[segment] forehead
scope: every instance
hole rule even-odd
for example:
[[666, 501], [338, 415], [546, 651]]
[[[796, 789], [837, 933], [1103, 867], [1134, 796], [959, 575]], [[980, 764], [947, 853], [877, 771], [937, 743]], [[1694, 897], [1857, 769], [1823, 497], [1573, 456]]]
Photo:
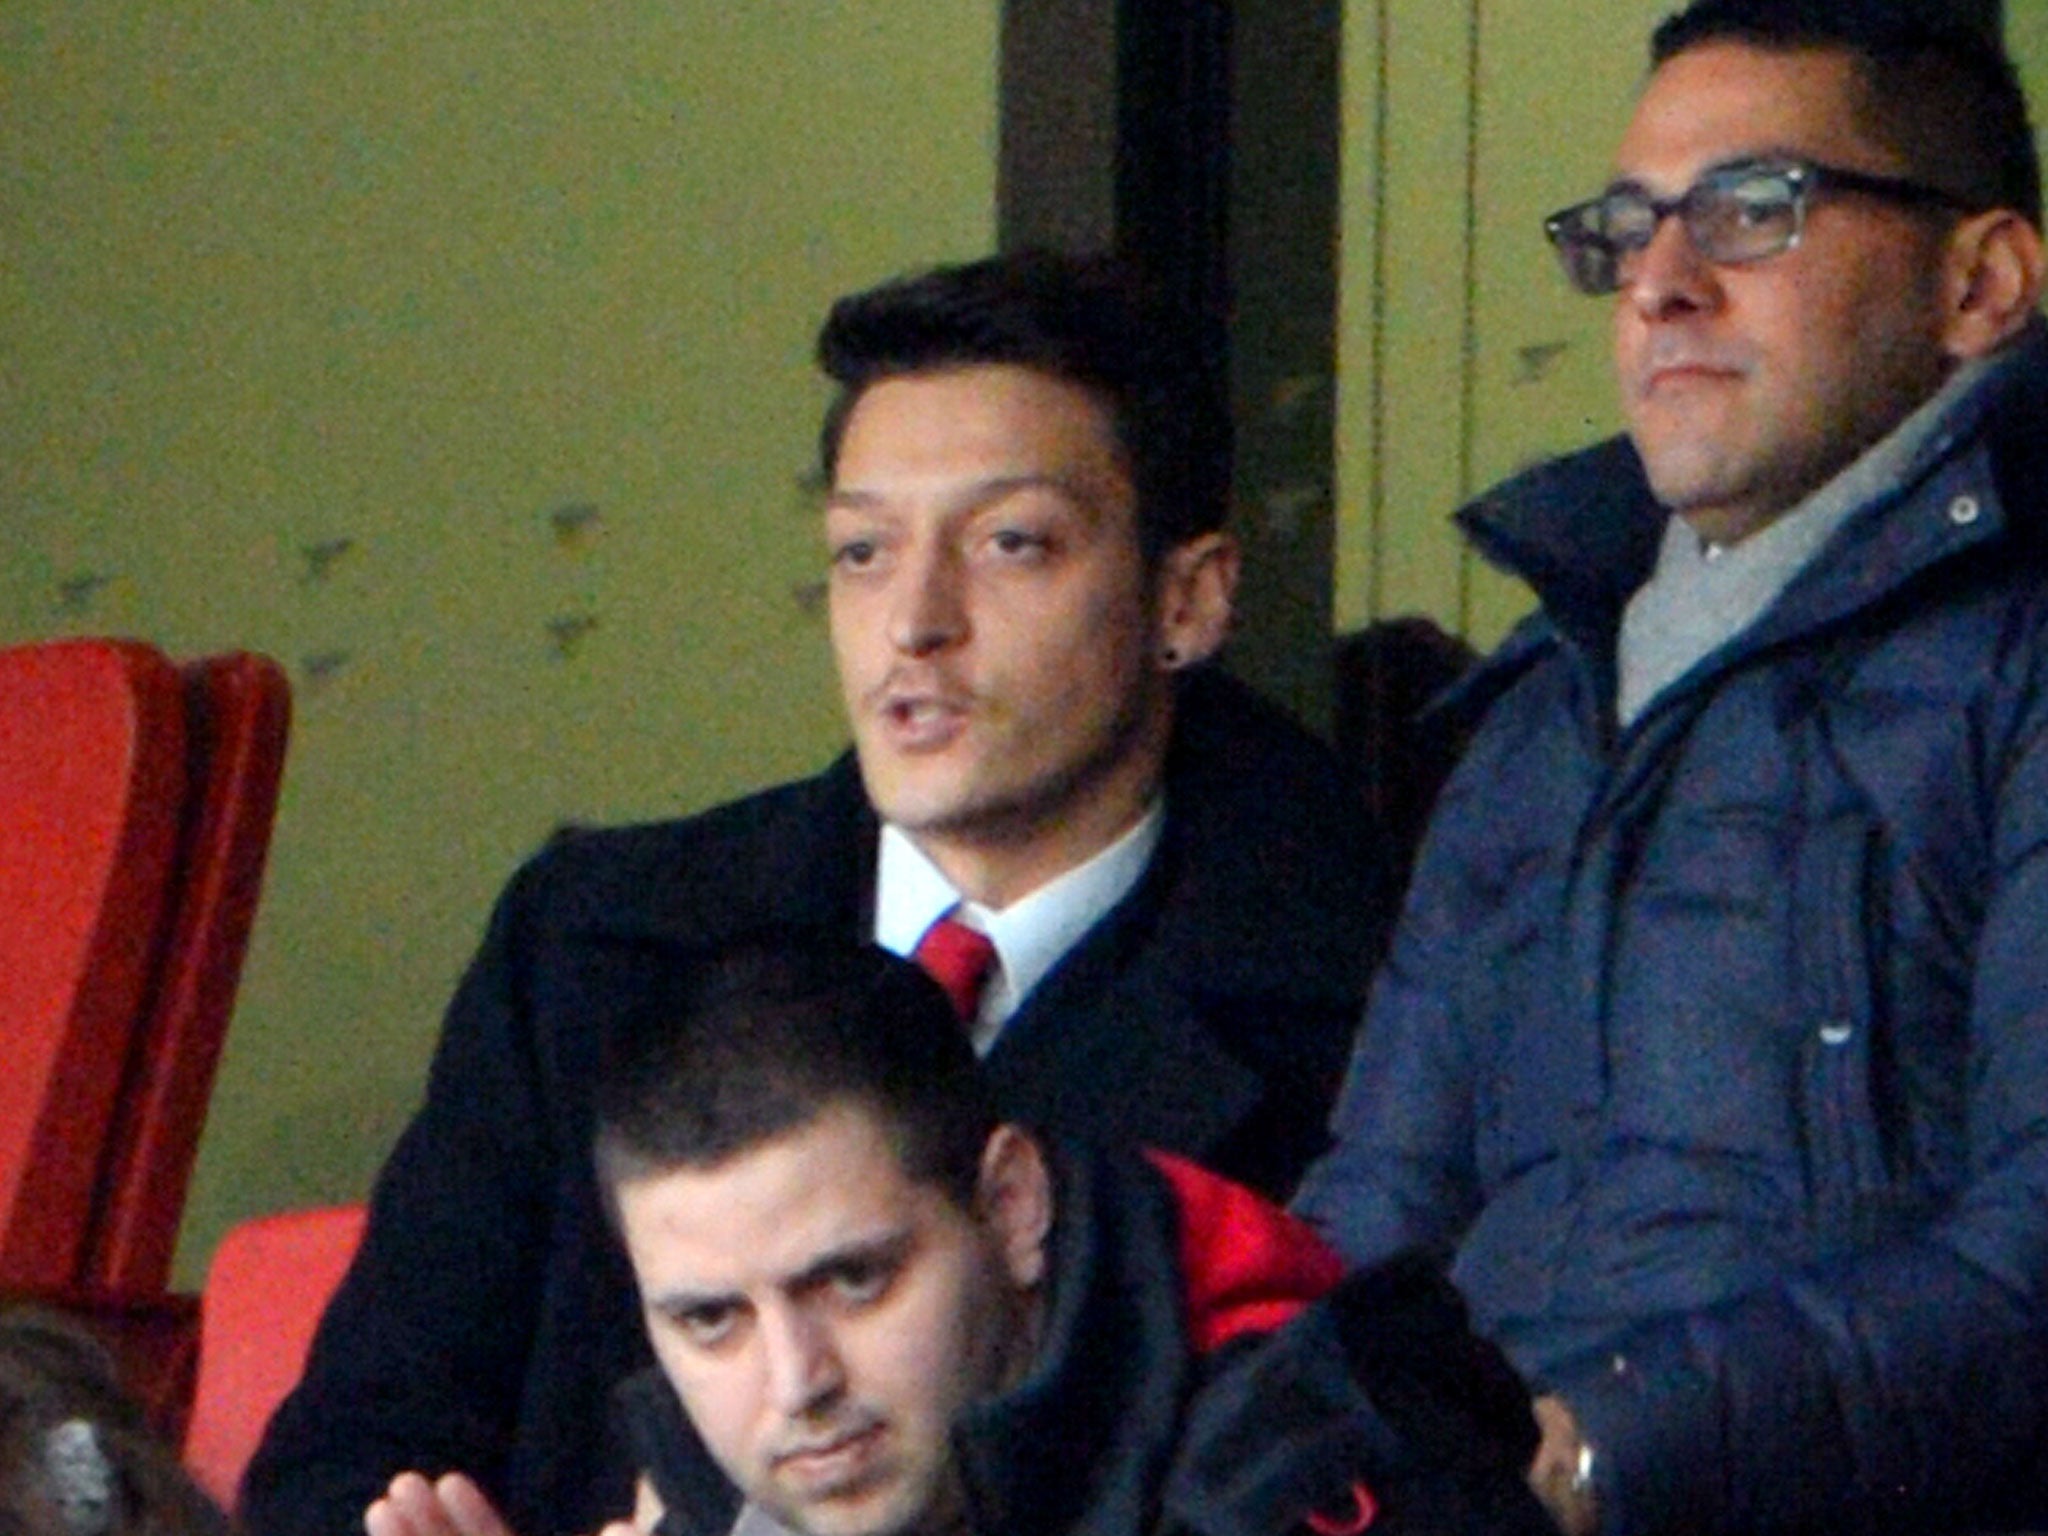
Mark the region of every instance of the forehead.
[[1007, 364], [977, 364], [880, 380], [862, 392], [848, 417], [836, 467], [835, 490], [856, 490], [869, 477], [920, 472], [953, 474], [1012, 471], [1062, 466], [1120, 474], [1122, 459], [1110, 410], [1086, 387], [1029, 367]]
[[1848, 52], [1829, 49], [1766, 50], [1730, 41], [1690, 48], [1657, 68], [1642, 92], [1616, 157], [1616, 176], [1676, 188], [1714, 164], [1759, 153], [1785, 153], [1871, 171], [1895, 170], [1894, 158], [1862, 129], [1856, 109], [1859, 88], [1856, 62]]
[[834, 1105], [807, 1124], [708, 1167], [672, 1169], [622, 1183], [617, 1192], [621, 1230], [644, 1289], [730, 1293], [781, 1283], [836, 1250], [907, 1230], [925, 1232], [961, 1218], [939, 1187], [911, 1180], [877, 1115], [863, 1106]]

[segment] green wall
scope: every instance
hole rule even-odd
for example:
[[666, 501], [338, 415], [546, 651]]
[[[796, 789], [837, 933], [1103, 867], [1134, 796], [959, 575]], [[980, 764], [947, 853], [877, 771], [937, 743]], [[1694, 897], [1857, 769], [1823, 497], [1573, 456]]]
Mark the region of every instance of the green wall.
[[814, 587], [823, 570], [806, 484], [822, 390], [810, 377], [808, 343], [830, 297], [909, 265], [982, 252], [994, 239], [996, 0], [615, 4], [585, 13], [522, 0], [134, 5], [122, 0], [8, 0], [0, 30], [0, 644], [78, 631], [140, 633], [181, 654], [242, 646], [277, 654], [292, 671], [298, 714], [266, 891], [195, 1180], [179, 1265], [190, 1284], [228, 1222], [277, 1205], [359, 1196], [416, 1098], [438, 1018], [503, 879], [558, 822], [672, 815], [821, 763], [841, 737]]
[[[1569, 291], [1541, 234], [1541, 217], [1602, 185], [1642, 76], [1648, 32], [1679, 0], [1350, 0], [1345, 9], [1344, 176], [1337, 458], [1336, 624], [1340, 631], [1404, 612], [1425, 612], [1485, 647], [1528, 608], [1527, 592], [1466, 553], [1447, 519], [1463, 500], [1526, 463], [1619, 430], [1607, 361], [1607, 306]], [[2007, 31], [2040, 119], [2048, 115], [2048, 3], [2009, 0]]]
[[1340, 631], [1403, 612], [1425, 612], [1485, 647], [1526, 608], [1525, 592], [1466, 555], [1447, 518], [1470, 495], [1528, 460], [1611, 431], [1617, 421], [1605, 368], [1605, 308], [1570, 293], [1540, 235], [1540, 218], [1601, 183], [1639, 78], [1645, 37], [1670, 0], [1463, 0], [1352, 0], [1346, 14], [1344, 281], [1339, 333], [1337, 624]]
[[[684, 812], [819, 763], [841, 737], [816, 603], [819, 562], [805, 484], [821, 391], [808, 372], [807, 343], [830, 296], [906, 266], [985, 250], [994, 231], [997, 0], [771, 0], [718, 8], [622, 0], [580, 24], [529, 0], [136, 6], [112, 0], [9, 0], [0, 31], [0, 644], [78, 631], [142, 633], [180, 654], [249, 646], [285, 659], [297, 689], [295, 734], [267, 889], [196, 1178], [179, 1268], [190, 1284], [227, 1222], [288, 1203], [357, 1197], [414, 1102], [440, 1012], [506, 874], [555, 824]], [[1600, 182], [1638, 79], [1644, 34], [1667, 0], [1351, 0], [1346, 11], [1337, 625], [1423, 610], [1487, 643], [1523, 609], [1525, 595], [1465, 557], [1446, 519], [1463, 497], [1526, 460], [1612, 429], [1602, 306], [1574, 298], [1553, 271], [1537, 220]], [[2011, 36], [2048, 104], [2048, 5], [2012, 4]]]

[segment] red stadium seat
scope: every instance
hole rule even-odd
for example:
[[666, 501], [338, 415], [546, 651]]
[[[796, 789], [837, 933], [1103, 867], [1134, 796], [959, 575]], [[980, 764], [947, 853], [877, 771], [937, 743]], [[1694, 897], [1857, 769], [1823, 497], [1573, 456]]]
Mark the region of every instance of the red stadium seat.
[[296, 1210], [253, 1219], [231, 1229], [215, 1252], [201, 1297], [201, 1334], [197, 1384], [184, 1445], [184, 1461], [197, 1480], [225, 1508], [233, 1510], [242, 1474], [278, 1404], [296, 1384], [321, 1315], [359, 1245], [367, 1211], [361, 1205]]
[[89, 1232], [95, 1187], [134, 1028], [152, 979], [186, 788], [185, 706], [179, 673], [158, 651], [132, 642], [81, 639], [0, 650], [0, 1025], [7, 1033], [6, 1071], [0, 1073], [0, 1286], [63, 1287], [76, 1281]]
[[191, 794], [185, 817], [167, 922], [151, 998], [134, 1036], [99, 1181], [99, 1200], [81, 1280], [88, 1287], [134, 1295], [160, 1293], [168, 1283], [189, 1180], [252, 926], [274, 820], [289, 725], [290, 699], [288, 679], [274, 660], [250, 653], [230, 653], [197, 660], [185, 666]]
[[252, 922], [276, 804], [289, 716], [289, 685], [275, 662], [243, 652], [205, 658], [180, 670], [148, 644], [115, 640], [67, 640], [0, 650], [0, 1028], [7, 1031], [6, 1071], [0, 1073], [0, 1293], [74, 1313], [114, 1348], [131, 1388], [165, 1432], [183, 1428], [197, 1350], [198, 1306], [166, 1290], [184, 1200]]

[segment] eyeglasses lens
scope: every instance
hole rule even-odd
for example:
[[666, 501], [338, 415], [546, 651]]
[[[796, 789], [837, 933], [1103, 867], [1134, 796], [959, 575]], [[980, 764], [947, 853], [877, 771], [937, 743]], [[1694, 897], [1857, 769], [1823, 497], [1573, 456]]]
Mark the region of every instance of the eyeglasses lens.
[[1674, 203], [1660, 204], [1639, 188], [1618, 188], [1556, 216], [1546, 226], [1570, 282], [1581, 292], [1600, 296], [1619, 288], [1625, 259], [1648, 246], [1664, 216], [1675, 213], [1682, 219], [1689, 242], [1707, 260], [1731, 264], [1758, 260], [1785, 250], [1797, 239], [1801, 223], [1801, 183], [1781, 167], [1731, 167], [1707, 174]]
[[1605, 198], [1573, 208], [1552, 218], [1546, 227], [1570, 284], [1579, 291], [1593, 296], [1613, 292], [1617, 286], [1620, 251], [1606, 232], [1606, 209], [1612, 198]]
[[1799, 193], [1792, 179], [1781, 172], [1754, 169], [1704, 180], [1690, 192], [1680, 210], [1691, 242], [1707, 259], [1730, 264], [1761, 259], [1787, 249], [1799, 231]]

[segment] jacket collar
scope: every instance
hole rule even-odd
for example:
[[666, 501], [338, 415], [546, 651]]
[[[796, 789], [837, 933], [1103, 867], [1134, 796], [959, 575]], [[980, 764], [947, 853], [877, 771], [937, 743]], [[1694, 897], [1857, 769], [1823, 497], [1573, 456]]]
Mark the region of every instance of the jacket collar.
[[1368, 962], [1360, 914], [1380, 910], [1392, 897], [1376, 885], [1382, 852], [1368, 831], [1356, 784], [1346, 777], [1334, 753], [1285, 710], [1214, 665], [1181, 676], [1166, 774], [1167, 827], [1154, 866], [1161, 943], [1172, 954], [1185, 994], [1199, 1002], [1249, 1001], [1272, 1005], [1352, 1007], [1362, 999]]
[[1043, 1338], [1035, 1365], [1019, 1385], [971, 1410], [955, 1427], [954, 1442], [968, 1496], [971, 1529], [1015, 1536], [1136, 1536], [1146, 1530], [1170, 1458], [1193, 1368], [1181, 1308], [1176, 1225], [1164, 1187], [1155, 1171], [1135, 1158], [1053, 1148], [1057, 1208]]
[[[2013, 452], [2027, 452], [2039, 430], [2039, 402], [2048, 397], [2048, 322], [2036, 318], [2009, 352], [1934, 428], [1894, 481], [1852, 514], [1820, 555], [1801, 573], [1737, 648], [1744, 652], [1840, 619], [1888, 596], [1936, 565], [2010, 534], [2012, 515], [2000, 490], [1999, 463]], [[1457, 521], [1483, 556], [1530, 584], [1540, 598], [1549, 627], [1592, 655], [1607, 656], [1626, 601], [1650, 574], [1668, 514], [1654, 499], [1634, 447], [1624, 435], [1535, 467], [1503, 483], [1457, 513]], [[1501, 661], [1520, 659], [1543, 640], [1540, 624], [1505, 645]]]

